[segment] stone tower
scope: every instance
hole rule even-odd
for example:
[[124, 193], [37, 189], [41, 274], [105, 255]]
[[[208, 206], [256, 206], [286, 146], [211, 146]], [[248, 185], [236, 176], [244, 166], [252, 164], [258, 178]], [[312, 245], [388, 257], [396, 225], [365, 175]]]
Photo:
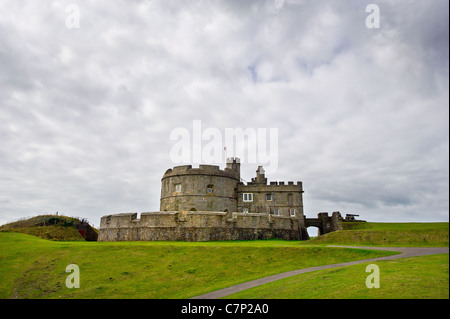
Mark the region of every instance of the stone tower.
[[230, 170], [236, 173], [239, 179], [240, 179], [240, 159], [236, 157], [230, 157], [232, 158], [227, 158], [225, 171]]
[[194, 168], [190, 165], [180, 166], [175, 167], [166, 171], [162, 179], [160, 206], [160, 211], [200, 211], [235, 212], [237, 209], [237, 200], [236, 196], [237, 185], [240, 180], [240, 164], [238, 158], [232, 158], [227, 160], [227, 167], [222, 171], [218, 166], [210, 165], [199, 165], [199, 168]]

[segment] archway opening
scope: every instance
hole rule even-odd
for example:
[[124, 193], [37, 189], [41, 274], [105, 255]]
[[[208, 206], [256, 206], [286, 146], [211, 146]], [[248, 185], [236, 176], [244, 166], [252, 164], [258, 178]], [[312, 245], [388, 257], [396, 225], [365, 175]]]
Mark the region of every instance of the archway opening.
[[318, 237], [319, 235], [319, 228], [315, 226], [309, 226], [308, 228], [307, 226], [307, 231], [310, 238], [311, 239], [315, 237]]

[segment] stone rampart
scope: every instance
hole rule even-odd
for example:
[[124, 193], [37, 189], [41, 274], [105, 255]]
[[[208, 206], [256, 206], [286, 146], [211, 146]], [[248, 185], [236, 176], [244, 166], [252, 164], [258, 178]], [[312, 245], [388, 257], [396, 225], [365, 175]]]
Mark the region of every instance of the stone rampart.
[[98, 241], [155, 241], [159, 240], [172, 241], [204, 241], [268, 239], [275, 238], [291, 240], [303, 239], [307, 230], [299, 224], [299, 220], [295, 218], [267, 214], [249, 213], [208, 212], [204, 211], [186, 212], [163, 212], [141, 213], [140, 218], [137, 218], [137, 213], [115, 214], [101, 217]]

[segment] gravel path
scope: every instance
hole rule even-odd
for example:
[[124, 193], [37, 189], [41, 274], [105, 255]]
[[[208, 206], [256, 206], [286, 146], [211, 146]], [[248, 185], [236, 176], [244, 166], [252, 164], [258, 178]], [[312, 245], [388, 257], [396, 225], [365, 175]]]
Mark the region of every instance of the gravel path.
[[375, 258], [342, 263], [313, 267], [296, 270], [282, 273], [239, 284], [205, 294], [191, 298], [194, 299], [217, 299], [251, 288], [264, 284], [300, 274], [307, 273], [313, 271], [338, 267], [347, 266], [363, 263], [382, 260], [391, 260], [395, 259], [427, 255], [449, 253], [449, 247], [430, 248], [428, 247], [373, 247], [351, 246], [343, 246], [329, 245], [328, 247], [355, 248], [364, 249], [396, 251], [402, 253], [394, 255]]

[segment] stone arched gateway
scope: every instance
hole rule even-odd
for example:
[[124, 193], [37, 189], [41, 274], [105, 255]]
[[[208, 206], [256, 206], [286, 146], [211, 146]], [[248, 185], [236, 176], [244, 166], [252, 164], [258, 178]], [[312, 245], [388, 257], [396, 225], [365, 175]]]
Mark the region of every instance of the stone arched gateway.
[[330, 217], [327, 212], [323, 212], [319, 213], [317, 218], [305, 218], [305, 227], [307, 228], [313, 226], [319, 228], [318, 235], [323, 235], [327, 233], [343, 229], [342, 226], [342, 218], [340, 213], [336, 211], [332, 213], [332, 216]]

